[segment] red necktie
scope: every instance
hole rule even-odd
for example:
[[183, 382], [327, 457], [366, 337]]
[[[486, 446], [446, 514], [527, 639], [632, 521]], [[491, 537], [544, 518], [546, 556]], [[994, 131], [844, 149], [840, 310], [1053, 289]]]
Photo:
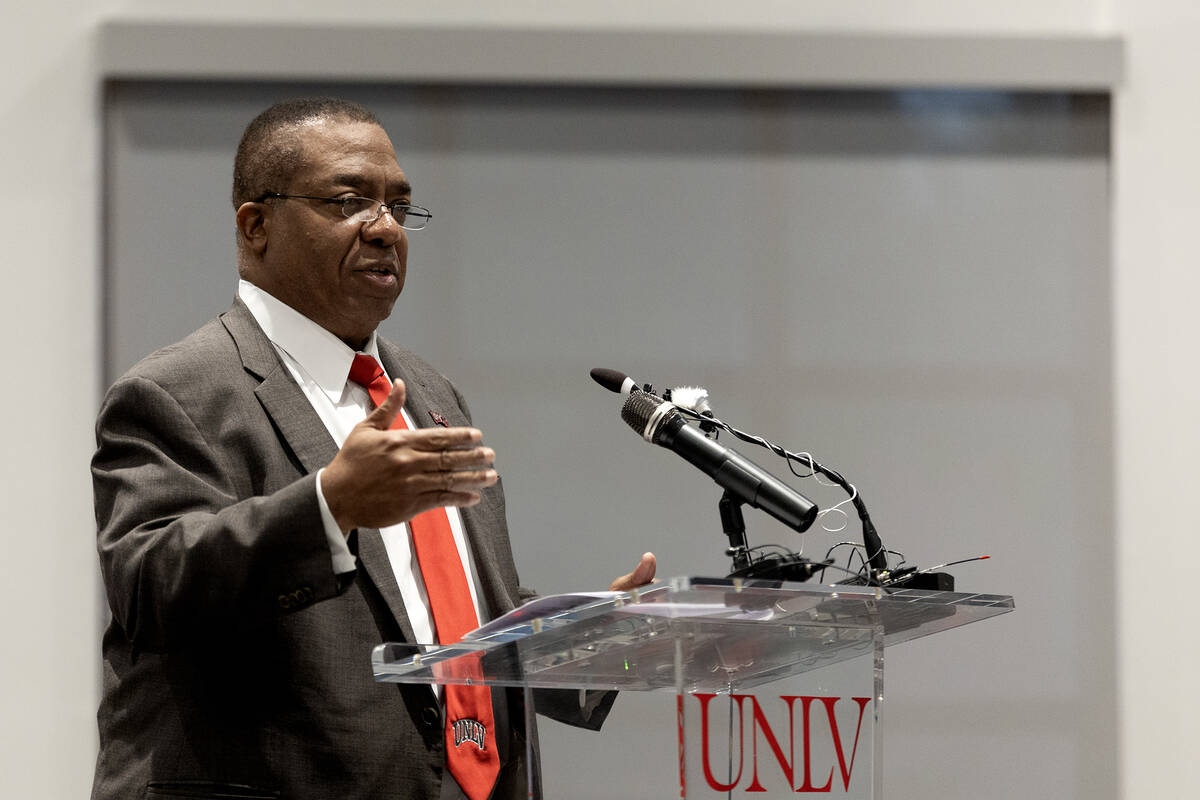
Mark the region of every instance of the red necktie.
[[[454, 541], [446, 510], [440, 507], [418, 514], [409, 524], [420, 570], [425, 584], [439, 643], [445, 644], [459, 641], [465, 633], [478, 627], [478, 620], [471, 598], [464, 568]], [[499, 769], [490, 689], [485, 686], [449, 684], [443, 687], [446, 713], [445, 743], [448, 769], [471, 800], [486, 800], [492, 791]], [[379, 407], [388, 396], [392, 386], [377, 361], [371, 355], [355, 354], [348, 379], [365, 387], [373, 403]], [[397, 413], [391, 429], [408, 429], [402, 414]]]

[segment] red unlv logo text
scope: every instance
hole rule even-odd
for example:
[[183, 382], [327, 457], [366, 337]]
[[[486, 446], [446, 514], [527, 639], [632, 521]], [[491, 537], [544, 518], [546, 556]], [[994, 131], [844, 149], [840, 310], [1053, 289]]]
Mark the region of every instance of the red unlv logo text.
[[[698, 693], [693, 695], [700, 704], [700, 746], [704, 780], [713, 791], [726, 792], [741, 788], [746, 792], [767, 792], [763, 779], [770, 785], [782, 777], [792, 792], [835, 792], [835, 772], [842, 790], [849, 791], [863, 720], [872, 699], [865, 697], [764, 696], [761, 701], [772, 705], [771, 712], [787, 713], [786, 722], [781, 726], [778, 715], [773, 729], [759, 697], [751, 695]], [[734, 737], [728, 751], [735, 760], [723, 781], [715, 774], [710, 758], [710, 746], [715, 744], [718, 753], [723, 752], [727, 734]], [[712, 701], [719, 697], [730, 704], [731, 721], [722, 720], [711, 735]], [[853, 716], [856, 704], [857, 719], [853, 733], [841, 729], [837, 713], [839, 702]], [[814, 751], [833, 752], [829, 772], [823, 775], [814, 764]], [[762, 755], [766, 763], [760, 776], [760, 742], [764, 744]], [[772, 757], [782, 775], [769, 765]], [[681, 696], [679, 711], [683, 711]]]

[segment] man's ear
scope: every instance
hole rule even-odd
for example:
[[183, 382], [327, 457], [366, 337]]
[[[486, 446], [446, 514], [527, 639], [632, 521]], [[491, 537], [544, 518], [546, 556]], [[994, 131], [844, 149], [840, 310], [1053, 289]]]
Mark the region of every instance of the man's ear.
[[240, 242], [251, 251], [260, 255], [266, 250], [271, 209], [267, 204], [260, 202], [248, 202], [243, 204], [237, 209], [235, 217]]

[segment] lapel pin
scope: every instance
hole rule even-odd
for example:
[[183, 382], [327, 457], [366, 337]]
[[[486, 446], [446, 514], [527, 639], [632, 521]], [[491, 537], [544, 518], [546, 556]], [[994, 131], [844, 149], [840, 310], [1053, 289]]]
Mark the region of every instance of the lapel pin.
[[441, 414], [430, 409], [429, 413], [435, 424], [444, 427], [449, 427], [447, 419]]

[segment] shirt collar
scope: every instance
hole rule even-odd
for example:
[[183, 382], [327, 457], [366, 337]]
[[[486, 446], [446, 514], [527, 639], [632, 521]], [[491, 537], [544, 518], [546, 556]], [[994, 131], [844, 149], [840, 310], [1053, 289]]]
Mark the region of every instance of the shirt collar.
[[[259, 287], [245, 280], [239, 280], [238, 296], [245, 304], [270, 341], [294, 360], [330, 398], [336, 404], [343, 396], [355, 351], [332, 333]], [[372, 333], [362, 351], [379, 360], [376, 332]]]

